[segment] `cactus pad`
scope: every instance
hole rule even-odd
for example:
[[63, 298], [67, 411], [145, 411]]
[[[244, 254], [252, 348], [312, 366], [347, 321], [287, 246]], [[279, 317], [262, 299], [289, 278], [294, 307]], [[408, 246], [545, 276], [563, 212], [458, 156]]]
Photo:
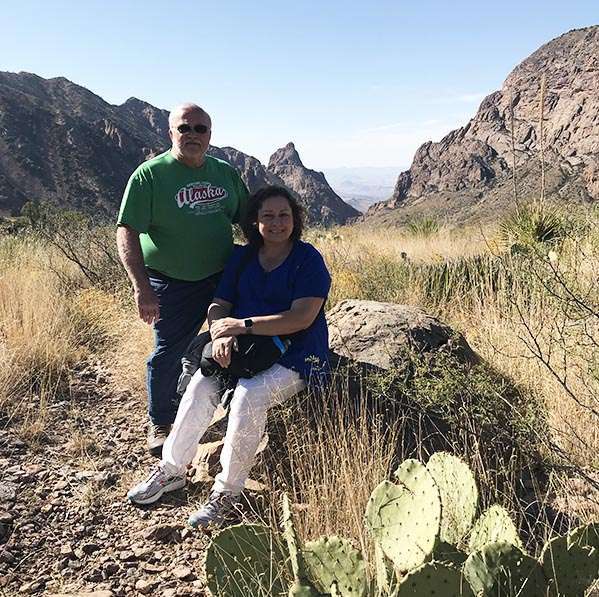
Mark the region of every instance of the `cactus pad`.
[[510, 543], [523, 551], [523, 546], [518, 534], [518, 532], [509, 514], [502, 506], [497, 505], [493, 505], [477, 520], [472, 530], [469, 543], [470, 552], [481, 550], [487, 543], [503, 542]]
[[441, 563], [453, 565], [459, 569], [469, 556], [454, 546], [454, 545], [441, 541], [436, 544], [433, 554], [433, 560]]
[[400, 597], [474, 597], [474, 594], [460, 572], [446, 565], [439, 563], [427, 563], [408, 574], [400, 584], [398, 595]]
[[511, 543], [503, 542], [486, 544], [481, 550], [471, 554], [464, 564], [463, 573], [473, 590], [477, 595], [482, 593], [487, 597], [544, 597], [546, 593], [546, 581], [540, 564]]
[[250, 595], [279, 595], [287, 592], [284, 578], [286, 557], [277, 537], [273, 535], [270, 528], [262, 525], [253, 525], [241, 524], [226, 528], [213, 538], [207, 550], [206, 563], [206, 577], [208, 586], [213, 595], [221, 597], [246, 597]]
[[365, 564], [361, 553], [355, 549], [349, 541], [335, 536], [322, 537], [315, 541], [307, 542], [304, 547], [303, 554], [309, 577], [319, 591], [329, 594], [332, 585], [336, 584], [337, 593], [343, 597], [360, 597], [366, 595], [367, 589], [367, 580]]
[[550, 580], [549, 584], [550, 590], [548, 594], [552, 597], [576, 597], [583, 595], [585, 591], [599, 575], [599, 552], [596, 548], [580, 545], [578, 541], [582, 538], [583, 528], [572, 531], [569, 535], [554, 538], [546, 544], [541, 555], [541, 560], [546, 577]]
[[384, 552], [399, 571], [407, 571], [423, 563], [433, 550], [440, 526], [441, 507], [438, 489], [431, 475], [421, 463], [415, 460], [406, 460], [395, 473], [399, 483], [398, 485], [385, 481], [378, 485], [370, 496], [366, 511], [366, 523], [369, 530]]
[[431, 456], [426, 466], [433, 478], [439, 489], [441, 501], [441, 527], [440, 536], [441, 540], [450, 544], [458, 545], [470, 529], [475, 517], [478, 503], [478, 491], [474, 477], [468, 465], [459, 458], [446, 452], [437, 452]]
[[593, 547], [599, 551], [599, 523], [594, 523], [578, 527], [577, 527], [568, 534], [569, 540], [569, 545], [576, 544], [582, 547]]

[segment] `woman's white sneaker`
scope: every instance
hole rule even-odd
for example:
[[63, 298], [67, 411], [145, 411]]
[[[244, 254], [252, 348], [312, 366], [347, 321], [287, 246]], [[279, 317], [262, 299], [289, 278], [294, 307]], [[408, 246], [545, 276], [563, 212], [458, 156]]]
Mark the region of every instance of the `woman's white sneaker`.
[[146, 505], [158, 501], [163, 494], [183, 488], [186, 483], [185, 476], [169, 474], [159, 465], [152, 470], [148, 478], [134, 487], [128, 492], [127, 497], [131, 502], [141, 505]]

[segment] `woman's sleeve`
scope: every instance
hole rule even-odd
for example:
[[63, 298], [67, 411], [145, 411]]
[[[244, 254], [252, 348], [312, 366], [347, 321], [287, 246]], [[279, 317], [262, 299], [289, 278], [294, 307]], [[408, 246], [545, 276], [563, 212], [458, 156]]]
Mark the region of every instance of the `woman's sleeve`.
[[224, 300], [230, 303], [235, 303], [236, 289], [238, 273], [241, 259], [246, 247], [242, 246], [235, 246], [232, 254], [227, 262], [219, 283], [215, 292], [214, 297]]
[[326, 299], [330, 290], [331, 282], [331, 277], [321, 254], [315, 248], [310, 245], [310, 253], [298, 269], [293, 286], [293, 293], [292, 300], [309, 297], [320, 297]]

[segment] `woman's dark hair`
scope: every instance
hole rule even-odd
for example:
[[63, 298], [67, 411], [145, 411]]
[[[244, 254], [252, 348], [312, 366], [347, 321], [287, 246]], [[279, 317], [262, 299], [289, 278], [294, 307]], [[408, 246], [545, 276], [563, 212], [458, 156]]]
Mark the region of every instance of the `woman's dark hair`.
[[303, 231], [303, 209], [299, 204], [295, 197], [285, 188], [281, 186], [270, 185], [258, 190], [249, 197], [246, 213], [241, 225], [242, 230], [249, 244], [255, 247], [260, 247], [264, 243], [257, 226], [258, 213], [264, 202], [270, 198], [280, 196], [286, 199], [291, 209], [294, 224], [290, 239], [293, 241], [300, 239]]

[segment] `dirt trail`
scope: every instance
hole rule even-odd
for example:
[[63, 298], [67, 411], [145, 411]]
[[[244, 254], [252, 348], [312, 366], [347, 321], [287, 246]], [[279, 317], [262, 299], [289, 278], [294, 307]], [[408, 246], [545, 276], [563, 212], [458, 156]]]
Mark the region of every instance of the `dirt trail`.
[[110, 392], [106, 372], [98, 366], [88, 367], [76, 374], [74, 398], [49, 405], [43, 438], [25, 443], [10, 426], [0, 431], [0, 595], [32, 594], [83, 594], [96, 591], [100, 595], [205, 595], [202, 558], [209, 538], [184, 527], [187, 516], [208, 493], [208, 487], [196, 486], [172, 493], [158, 504], [145, 508], [134, 507], [125, 500], [126, 490], [148, 472], [155, 460], [144, 453], [145, 415], [142, 399]]

